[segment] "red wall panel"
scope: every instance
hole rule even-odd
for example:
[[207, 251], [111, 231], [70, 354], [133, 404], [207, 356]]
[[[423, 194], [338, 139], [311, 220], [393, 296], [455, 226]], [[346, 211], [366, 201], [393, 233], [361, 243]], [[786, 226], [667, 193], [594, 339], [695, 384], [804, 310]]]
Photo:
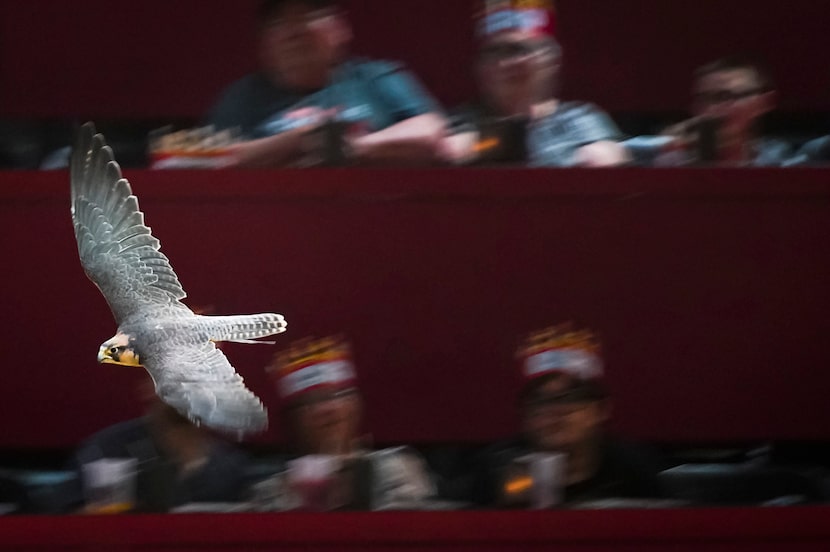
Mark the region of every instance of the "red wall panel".
[[[276, 349], [303, 336], [345, 332], [354, 342], [359, 373], [367, 403], [367, 427], [378, 441], [486, 441], [514, 432], [513, 399], [517, 385], [512, 355], [520, 335], [566, 319], [593, 327], [603, 337], [617, 429], [633, 437], [670, 441], [829, 438], [826, 394], [830, 384], [827, 345], [830, 268], [826, 254], [830, 223], [830, 193], [825, 170], [506, 170], [335, 170], [254, 172], [128, 172], [151, 225], [195, 306], [213, 304], [217, 313], [284, 312], [290, 332], [277, 338], [280, 346], [229, 345], [228, 357], [271, 408], [272, 430], [265, 440], [279, 438], [278, 401], [263, 369]], [[104, 300], [80, 269], [69, 216], [68, 177], [65, 173], [0, 173], [0, 245], [6, 254], [0, 284], [5, 292], [3, 327], [0, 446], [68, 446], [97, 429], [139, 412], [131, 389], [142, 373], [94, 363], [98, 346], [116, 330]]]
[[7, 516], [0, 525], [0, 541], [16, 550], [38, 551], [135, 549], [177, 552], [215, 550], [228, 551], [271, 550], [300, 551], [309, 549], [347, 551], [370, 548], [379, 552], [410, 551], [462, 551], [505, 552], [519, 550], [570, 552], [634, 552], [639, 550], [681, 552], [711, 551], [724, 552], [824, 552], [830, 542], [826, 521], [827, 506], [806, 508], [618, 509], [538, 511], [460, 512], [329, 512], [322, 514], [285, 512], [224, 515], [204, 514], [102, 516]]

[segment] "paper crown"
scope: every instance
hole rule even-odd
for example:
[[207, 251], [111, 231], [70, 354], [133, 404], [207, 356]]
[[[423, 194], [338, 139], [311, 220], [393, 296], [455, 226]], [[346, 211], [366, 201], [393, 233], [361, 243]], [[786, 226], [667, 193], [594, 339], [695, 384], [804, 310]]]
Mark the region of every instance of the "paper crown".
[[552, 373], [562, 373], [582, 381], [594, 381], [602, 379], [603, 371], [599, 341], [590, 330], [574, 330], [570, 322], [538, 331], [529, 335], [518, 349], [517, 355], [523, 377], [528, 381]]
[[481, 9], [476, 18], [478, 23], [477, 32], [479, 37], [486, 38], [502, 32], [513, 31], [522, 31], [534, 35], [555, 36], [556, 26], [554, 0], [483, 0]]
[[269, 370], [277, 384], [282, 399], [291, 399], [316, 389], [328, 387], [347, 388], [356, 386], [357, 380], [349, 344], [342, 336], [333, 336], [320, 339], [309, 338], [292, 343], [289, 349], [276, 354]]

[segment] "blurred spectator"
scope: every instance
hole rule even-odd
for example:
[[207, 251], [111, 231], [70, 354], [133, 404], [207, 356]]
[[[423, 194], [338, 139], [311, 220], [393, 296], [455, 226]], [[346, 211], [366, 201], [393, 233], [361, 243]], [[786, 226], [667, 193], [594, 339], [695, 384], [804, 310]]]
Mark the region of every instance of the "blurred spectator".
[[603, 381], [603, 370], [598, 344], [592, 333], [586, 330], [574, 330], [568, 325], [561, 325], [530, 335], [518, 351], [523, 386], [519, 398], [519, 405], [523, 434], [517, 441], [494, 446], [485, 451], [473, 493], [476, 502], [493, 506], [518, 506], [524, 503], [505, 475], [517, 459], [534, 452], [557, 452], [566, 454], [562, 497], [565, 504], [613, 498], [661, 498], [663, 493], [657, 477], [660, 468], [659, 463], [647, 453], [610, 435], [605, 428], [611, 412], [610, 400]]
[[561, 48], [551, 34], [552, 2], [543, 0], [510, 2], [487, 2], [483, 17], [479, 24], [480, 44], [475, 69], [480, 95], [477, 103], [459, 108], [451, 119], [453, 135], [445, 141], [445, 154], [456, 163], [524, 163], [534, 166], [585, 166], [592, 167], [620, 165], [627, 161], [627, 152], [617, 142], [621, 134], [610, 118], [596, 106], [581, 102], [563, 102], [558, 99]]
[[412, 503], [430, 498], [435, 494], [434, 484], [421, 457], [409, 448], [399, 447], [369, 452], [363, 449], [366, 444], [360, 433], [363, 405], [359, 391], [350, 345], [341, 338], [334, 337], [317, 340], [306, 340], [294, 343], [290, 349], [277, 355], [272, 370], [284, 403], [292, 441], [298, 455], [334, 455], [345, 461], [361, 457], [371, 460], [373, 508], [381, 508]]
[[73, 456], [72, 467], [79, 475], [73, 488], [69, 492], [68, 509], [75, 510], [83, 506], [82, 465], [104, 458], [133, 458], [137, 460], [136, 498], [135, 510], [141, 512], [163, 512], [177, 506], [195, 502], [232, 502], [240, 500], [246, 491], [244, 477], [248, 459], [241, 451], [191, 423], [157, 397], [152, 380], [146, 377], [138, 387], [139, 398], [145, 406], [146, 413], [143, 417], [114, 425], [94, 435], [80, 446]]
[[259, 72], [247, 76], [229, 86], [207, 118], [218, 130], [238, 128], [248, 140], [232, 148], [231, 166], [279, 166], [306, 162], [308, 151], [324, 149], [334, 143], [334, 151], [327, 157], [346, 157], [348, 162], [379, 164], [388, 163], [432, 163], [446, 124], [436, 103], [410, 73], [399, 63], [374, 61], [351, 57], [348, 51], [353, 33], [345, 15], [334, 0], [264, 0], [259, 7]]
[[729, 57], [712, 62], [701, 67], [695, 72], [692, 90], [691, 118], [669, 128], [659, 137], [638, 137], [625, 142], [637, 162], [644, 165], [671, 166], [695, 164], [716, 164], [730, 166], [778, 166], [788, 164], [793, 155], [792, 149], [788, 142], [761, 134], [761, 123], [764, 116], [775, 108], [777, 95], [773, 81], [761, 63], [745, 57]]

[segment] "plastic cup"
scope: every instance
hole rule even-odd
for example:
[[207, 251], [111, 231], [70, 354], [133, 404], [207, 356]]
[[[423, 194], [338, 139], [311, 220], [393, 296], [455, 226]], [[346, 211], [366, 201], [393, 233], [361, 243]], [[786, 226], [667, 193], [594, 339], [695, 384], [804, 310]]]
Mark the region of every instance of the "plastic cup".
[[132, 458], [105, 458], [82, 465], [83, 484], [86, 506], [86, 510], [91, 513], [109, 514], [126, 512], [132, 510], [135, 506], [135, 484], [137, 460]]
[[334, 493], [337, 473], [340, 466], [340, 460], [336, 456], [324, 455], [307, 455], [288, 462], [287, 476], [288, 486], [294, 498], [293, 503], [297, 509], [309, 511], [327, 511], [336, 508]]
[[540, 453], [531, 453], [529, 461], [530, 475], [533, 481], [531, 496], [532, 507], [536, 509], [547, 509], [562, 503], [562, 491], [564, 480], [566, 460], [566, 455], [562, 453]]

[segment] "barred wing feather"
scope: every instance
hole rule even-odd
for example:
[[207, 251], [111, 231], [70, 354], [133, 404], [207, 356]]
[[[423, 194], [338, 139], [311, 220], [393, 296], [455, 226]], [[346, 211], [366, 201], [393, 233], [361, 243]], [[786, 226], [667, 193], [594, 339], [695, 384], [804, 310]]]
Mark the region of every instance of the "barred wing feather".
[[261, 431], [267, 427], [267, 413], [261, 401], [244, 385], [242, 377], [237, 373], [224, 354], [209, 342], [190, 346], [158, 351], [158, 357], [148, 359], [145, 366], [156, 383], [156, 392], [164, 401], [189, 417], [193, 422], [224, 431]]
[[144, 223], [144, 216], [127, 180], [123, 176], [110, 148], [90, 122], [81, 128], [71, 159], [71, 210], [81, 263], [87, 275], [98, 287], [106, 299], [118, 324], [135, 311], [149, 307], [170, 306], [190, 311], [180, 302], [186, 295], [166, 256], [159, 251], [160, 243]]

